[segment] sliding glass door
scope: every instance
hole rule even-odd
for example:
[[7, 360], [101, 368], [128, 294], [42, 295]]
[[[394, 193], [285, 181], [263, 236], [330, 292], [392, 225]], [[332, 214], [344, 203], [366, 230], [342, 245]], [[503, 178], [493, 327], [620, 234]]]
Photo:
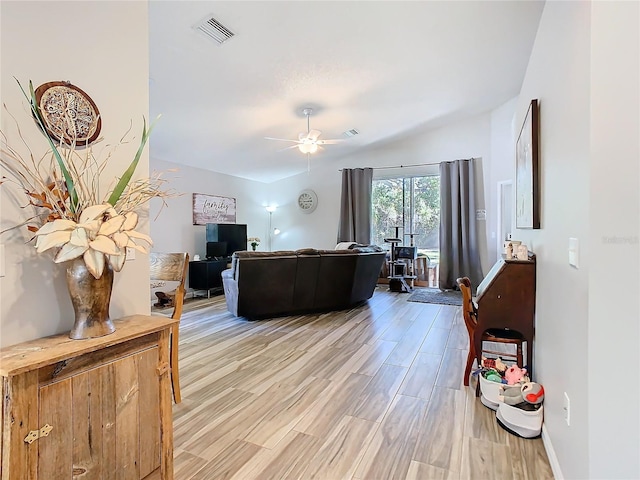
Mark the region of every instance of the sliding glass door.
[[440, 177], [436, 175], [378, 179], [373, 181], [372, 209], [373, 217], [372, 243], [384, 246], [384, 238], [395, 237], [402, 239], [403, 245], [416, 245], [420, 256], [428, 256], [429, 277], [426, 279], [430, 286], [436, 286], [434, 280], [437, 276], [437, 267], [439, 260], [440, 187]]

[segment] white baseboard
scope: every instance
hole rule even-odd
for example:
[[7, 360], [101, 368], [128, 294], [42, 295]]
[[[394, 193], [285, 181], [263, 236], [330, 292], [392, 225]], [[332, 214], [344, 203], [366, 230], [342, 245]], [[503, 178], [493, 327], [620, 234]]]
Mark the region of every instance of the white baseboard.
[[558, 460], [545, 425], [543, 423], [542, 429], [541, 436], [547, 455], [555, 480], [564, 480]]

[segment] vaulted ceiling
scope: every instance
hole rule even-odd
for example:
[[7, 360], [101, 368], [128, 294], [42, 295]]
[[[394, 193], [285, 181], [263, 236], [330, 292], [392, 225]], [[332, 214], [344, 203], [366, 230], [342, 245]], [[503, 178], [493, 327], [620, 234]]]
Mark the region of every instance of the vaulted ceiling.
[[[359, 134], [315, 154], [314, 161], [331, 162], [360, 150], [395, 141], [497, 107], [519, 93], [544, 3], [543, 1], [256, 1], [151, 1], [149, 5], [150, 31], [150, 107], [152, 117], [163, 114], [151, 139], [152, 157], [256, 180], [270, 182], [306, 171], [306, 156], [296, 148], [282, 151], [289, 143], [264, 139], [270, 137], [297, 139], [299, 133], [308, 130], [303, 109], [312, 106], [311, 128], [322, 131], [321, 138], [345, 138], [344, 132], [355, 128]], [[193, 27], [212, 16], [235, 35], [220, 45]]]

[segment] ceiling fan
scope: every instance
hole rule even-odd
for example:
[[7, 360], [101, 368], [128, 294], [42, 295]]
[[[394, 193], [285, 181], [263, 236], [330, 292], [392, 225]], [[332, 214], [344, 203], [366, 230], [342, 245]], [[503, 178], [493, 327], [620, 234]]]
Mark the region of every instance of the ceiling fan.
[[303, 153], [307, 153], [307, 156], [321, 150], [323, 145], [336, 144], [343, 141], [343, 139], [329, 139], [323, 140], [319, 139], [322, 132], [318, 130], [311, 130], [309, 119], [313, 112], [313, 108], [304, 108], [303, 113], [307, 118], [307, 132], [301, 132], [299, 135], [297, 140], [268, 137], [265, 137], [265, 139], [291, 142], [295, 144], [281, 150], [286, 150], [294, 148], [298, 148]]

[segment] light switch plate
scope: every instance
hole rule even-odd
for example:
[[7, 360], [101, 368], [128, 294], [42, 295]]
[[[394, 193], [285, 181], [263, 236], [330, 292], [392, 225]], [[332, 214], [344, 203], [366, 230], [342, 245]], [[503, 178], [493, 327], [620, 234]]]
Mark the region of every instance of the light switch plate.
[[569, 264], [575, 267], [575, 268], [579, 268], [579, 242], [577, 238], [570, 237], [569, 240]]
[[135, 249], [130, 247], [126, 247], [126, 261], [128, 261], [135, 260], [136, 256], [136, 251]]

